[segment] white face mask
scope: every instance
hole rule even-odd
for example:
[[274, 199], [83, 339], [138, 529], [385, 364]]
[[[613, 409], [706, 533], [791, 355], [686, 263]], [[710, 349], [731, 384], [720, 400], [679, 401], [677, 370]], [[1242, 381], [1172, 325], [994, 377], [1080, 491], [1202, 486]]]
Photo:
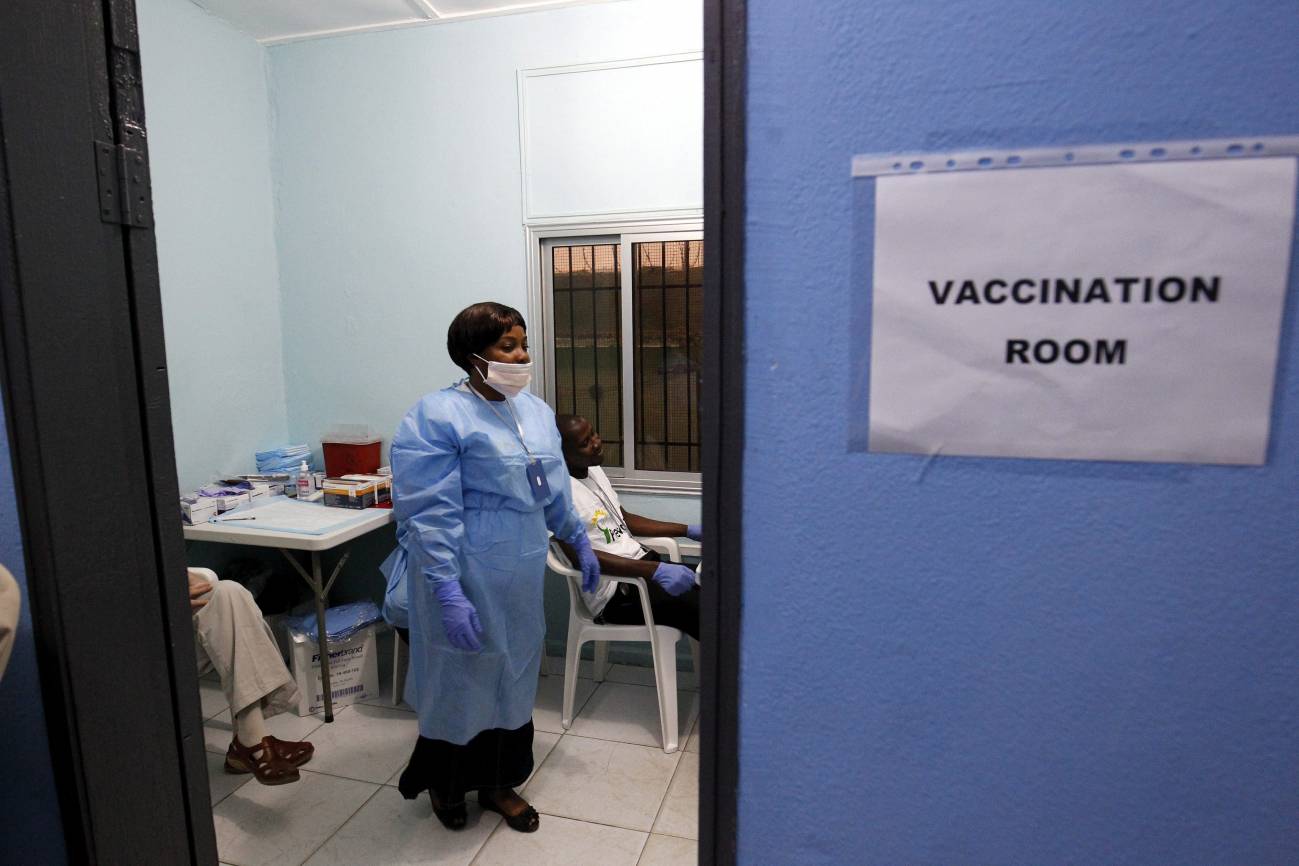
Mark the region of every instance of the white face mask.
[[485, 383], [506, 397], [515, 397], [529, 386], [532, 373], [532, 361], [519, 364], [491, 361], [475, 354], [474, 357], [487, 364], [487, 372], [483, 377]]

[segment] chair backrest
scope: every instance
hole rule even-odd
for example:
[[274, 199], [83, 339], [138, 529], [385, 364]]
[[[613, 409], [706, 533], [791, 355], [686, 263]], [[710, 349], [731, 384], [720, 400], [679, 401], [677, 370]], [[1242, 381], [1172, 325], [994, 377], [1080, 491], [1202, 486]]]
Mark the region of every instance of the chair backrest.
[[570, 616], [575, 616], [588, 621], [595, 620], [580, 592], [581, 572], [573, 567], [557, 541], [553, 539], [549, 542], [547, 557], [547, 566], [551, 570], [565, 578], [568, 586], [570, 601]]

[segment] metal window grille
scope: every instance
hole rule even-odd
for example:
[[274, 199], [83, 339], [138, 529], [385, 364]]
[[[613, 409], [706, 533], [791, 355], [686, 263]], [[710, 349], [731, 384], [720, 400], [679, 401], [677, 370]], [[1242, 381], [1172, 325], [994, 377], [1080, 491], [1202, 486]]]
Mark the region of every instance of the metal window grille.
[[634, 331], [635, 467], [649, 471], [700, 472], [699, 404], [703, 346], [703, 241], [698, 239], [632, 243]]
[[620, 246], [615, 243], [553, 247], [550, 264], [553, 283], [555, 398], [557, 413], [582, 415], [590, 420], [604, 442], [606, 466], [623, 467], [623, 421], [621, 274]]

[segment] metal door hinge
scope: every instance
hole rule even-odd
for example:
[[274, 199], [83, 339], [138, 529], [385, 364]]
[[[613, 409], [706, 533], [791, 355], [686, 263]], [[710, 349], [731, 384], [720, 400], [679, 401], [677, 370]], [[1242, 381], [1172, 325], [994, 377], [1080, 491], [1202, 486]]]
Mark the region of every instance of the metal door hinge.
[[95, 149], [99, 189], [100, 219], [105, 222], [139, 228], [147, 228], [153, 226], [150, 181], [147, 162], [143, 150], [96, 140]]

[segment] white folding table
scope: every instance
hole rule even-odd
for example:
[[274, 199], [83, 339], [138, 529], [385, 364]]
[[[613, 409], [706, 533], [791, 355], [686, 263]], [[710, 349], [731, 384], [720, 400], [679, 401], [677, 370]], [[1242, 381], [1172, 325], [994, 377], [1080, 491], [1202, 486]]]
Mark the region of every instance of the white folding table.
[[[326, 581], [322, 579], [321, 553], [389, 524], [393, 520], [392, 509], [369, 508], [357, 513], [357, 519], [337, 529], [316, 535], [249, 528], [237, 522], [184, 525], [185, 540], [275, 548], [279, 550], [312, 589], [315, 598], [322, 687], [326, 722], [333, 722], [332, 694], [330, 684], [328, 645], [325, 616], [328, 593], [351, 552], [345, 552]], [[307, 551], [310, 555], [310, 574], [289, 551]], [[347, 511], [343, 509], [329, 509], [339, 512], [340, 519], [346, 519]]]

